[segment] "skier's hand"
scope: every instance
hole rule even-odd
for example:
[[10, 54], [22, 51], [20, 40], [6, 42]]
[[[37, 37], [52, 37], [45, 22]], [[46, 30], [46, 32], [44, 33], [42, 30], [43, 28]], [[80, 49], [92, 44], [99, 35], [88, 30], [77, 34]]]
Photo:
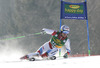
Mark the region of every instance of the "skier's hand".
[[45, 28], [41, 29], [44, 31], [47, 29]]
[[46, 34], [46, 32], [44, 31], [42, 31], [41, 34]]
[[65, 53], [63, 57], [66, 58], [68, 58], [69, 52]]
[[46, 33], [45, 29], [47, 28], [43, 28], [42, 30], [42, 34], [46, 34]]

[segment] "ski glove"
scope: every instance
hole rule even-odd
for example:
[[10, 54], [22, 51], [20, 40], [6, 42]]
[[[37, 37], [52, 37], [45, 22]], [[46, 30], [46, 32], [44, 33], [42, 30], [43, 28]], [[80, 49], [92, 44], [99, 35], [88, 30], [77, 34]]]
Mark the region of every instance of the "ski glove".
[[43, 28], [42, 30], [42, 34], [46, 34], [46, 28]]
[[68, 58], [69, 52], [65, 53], [63, 57], [66, 58]]

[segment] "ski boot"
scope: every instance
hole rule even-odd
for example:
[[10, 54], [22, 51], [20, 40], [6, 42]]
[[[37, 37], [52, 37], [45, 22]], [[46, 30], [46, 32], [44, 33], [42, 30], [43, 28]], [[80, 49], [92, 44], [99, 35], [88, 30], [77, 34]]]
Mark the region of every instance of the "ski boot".
[[56, 56], [53, 56], [48, 58], [51, 60], [55, 60], [56, 58]]
[[44, 59], [55, 60], [56, 58], [56, 56], [51, 56], [49, 57], [47, 52], [46, 52], [40, 56]]

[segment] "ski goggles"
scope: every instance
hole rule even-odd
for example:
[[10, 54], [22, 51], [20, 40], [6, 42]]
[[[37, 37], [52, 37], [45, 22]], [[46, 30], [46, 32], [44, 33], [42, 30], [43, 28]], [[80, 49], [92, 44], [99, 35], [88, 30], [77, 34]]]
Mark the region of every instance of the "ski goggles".
[[69, 31], [62, 31], [63, 33], [68, 34], [69, 34]]

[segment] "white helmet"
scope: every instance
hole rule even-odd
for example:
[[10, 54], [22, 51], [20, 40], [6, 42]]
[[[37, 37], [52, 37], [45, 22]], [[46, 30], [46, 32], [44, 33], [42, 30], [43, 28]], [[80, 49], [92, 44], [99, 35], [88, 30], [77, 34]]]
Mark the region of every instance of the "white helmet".
[[69, 34], [70, 29], [69, 28], [68, 26], [64, 25], [62, 25], [60, 29], [62, 33]]

